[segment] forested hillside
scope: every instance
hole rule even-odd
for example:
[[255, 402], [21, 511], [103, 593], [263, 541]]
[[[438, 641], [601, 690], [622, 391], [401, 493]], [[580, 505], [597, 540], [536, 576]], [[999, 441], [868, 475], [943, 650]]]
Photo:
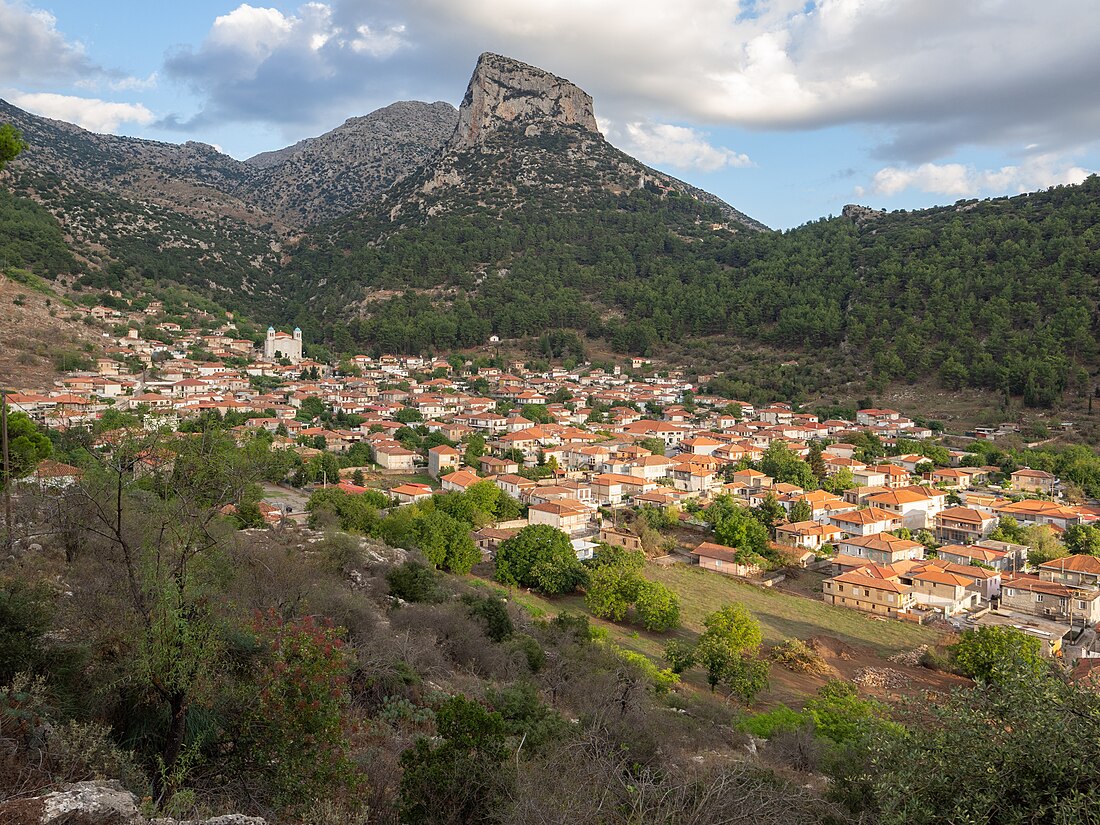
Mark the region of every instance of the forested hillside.
[[494, 333], [508, 339], [562, 327], [604, 339], [617, 352], [655, 355], [664, 344], [716, 337], [814, 354], [839, 347], [869, 375], [905, 381], [936, 373], [948, 387], [976, 386], [1021, 396], [1028, 405], [1049, 406], [1068, 393], [1086, 393], [1097, 368], [1098, 279], [1100, 264], [1100, 179], [1092, 176], [1085, 183], [1027, 195], [861, 219], [828, 218], [782, 233], [732, 232], [714, 225], [722, 220], [716, 208], [676, 194], [646, 189], [564, 205], [546, 194], [520, 192], [522, 206], [505, 214], [490, 214], [475, 204], [388, 235], [381, 220], [369, 217], [326, 230], [304, 243], [288, 269], [298, 302], [294, 314], [336, 347], [413, 352], [475, 345]]

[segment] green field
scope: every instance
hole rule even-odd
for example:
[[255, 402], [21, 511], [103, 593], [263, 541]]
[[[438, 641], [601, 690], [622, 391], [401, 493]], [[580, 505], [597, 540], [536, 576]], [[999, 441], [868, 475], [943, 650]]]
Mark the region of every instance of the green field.
[[765, 641], [773, 643], [791, 637], [804, 639], [817, 634], [831, 635], [849, 644], [869, 647], [881, 655], [889, 655], [925, 644], [934, 644], [939, 634], [935, 631], [899, 620], [877, 619], [854, 610], [828, 605], [823, 601], [752, 585], [686, 565], [679, 564], [666, 567], [648, 566], [647, 576], [670, 587], [681, 596], [683, 624], [692, 631], [701, 629], [703, 616], [731, 602], [740, 602], [752, 611], [761, 624]]
[[[897, 620], [872, 618], [854, 610], [827, 605], [821, 600], [756, 586], [717, 574], [680, 564], [663, 567], [651, 564], [646, 567], [646, 577], [666, 584], [681, 597], [683, 628], [667, 634], [655, 634], [628, 623], [617, 624], [593, 618], [594, 623], [607, 629], [614, 642], [654, 657], [660, 657], [665, 641], [675, 637], [691, 639], [702, 629], [702, 621], [705, 615], [733, 602], [743, 603], [760, 622], [766, 643], [774, 643], [790, 637], [805, 639], [815, 635], [832, 636], [847, 644], [866, 647], [880, 655], [887, 656], [925, 644], [934, 644], [940, 634], [930, 629]], [[524, 591], [511, 590], [512, 600], [536, 616], [553, 615], [564, 610], [587, 613], [582, 596], [578, 595], [549, 599]]]

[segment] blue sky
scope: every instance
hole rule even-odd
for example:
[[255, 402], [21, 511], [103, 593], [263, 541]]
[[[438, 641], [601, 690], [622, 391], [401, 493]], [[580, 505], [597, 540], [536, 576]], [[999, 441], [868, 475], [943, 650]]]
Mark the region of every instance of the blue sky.
[[601, 127], [612, 142], [648, 163], [706, 189], [773, 227], [786, 228], [833, 213], [852, 201], [884, 208], [915, 208], [1078, 181], [1100, 167], [1100, 16], [1093, 0], [969, 0], [677, 0], [312, 0], [308, 2], [160, 2], [64, 0], [0, 0], [0, 96], [33, 112], [79, 123], [89, 129], [170, 141], [201, 140], [241, 159], [321, 132], [401, 98], [459, 103], [479, 52], [497, 51], [565, 76], [593, 94]]

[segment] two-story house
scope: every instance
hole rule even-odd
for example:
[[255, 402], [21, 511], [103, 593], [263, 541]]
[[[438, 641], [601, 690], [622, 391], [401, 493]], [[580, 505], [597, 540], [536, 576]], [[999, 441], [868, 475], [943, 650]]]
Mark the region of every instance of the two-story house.
[[1065, 623], [1094, 624], [1100, 621], [1100, 590], [1082, 590], [1032, 576], [1021, 575], [1003, 580], [1001, 590], [1001, 608]]
[[916, 605], [912, 587], [901, 582], [894, 571], [887, 567], [870, 564], [841, 574], [823, 581], [823, 598], [826, 603], [861, 610], [878, 615], [895, 617], [912, 609]]
[[1093, 589], [1100, 588], [1100, 559], [1090, 555], [1080, 554], [1052, 560], [1039, 565], [1038, 575], [1041, 580], [1055, 582], [1074, 588]]
[[970, 544], [985, 538], [996, 528], [998, 519], [995, 515], [960, 506], [945, 508], [934, 517], [934, 532], [938, 541], [949, 544]]

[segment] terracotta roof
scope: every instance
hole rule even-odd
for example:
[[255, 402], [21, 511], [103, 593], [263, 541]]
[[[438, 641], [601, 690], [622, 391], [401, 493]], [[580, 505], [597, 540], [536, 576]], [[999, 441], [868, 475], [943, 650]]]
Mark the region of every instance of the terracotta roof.
[[1041, 564], [1040, 568], [1054, 571], [1082, 573], [1092, 575], [1100, 575], [1100, 559], [1087, 554], [1078, 554], [1052, 560]]
[[938, 551], [940, 554], [947, 553], [968, 558], [987, 563], [997, 561], [1003, 558], [1006, 554], [1006, 552], [976, 545], [965, 545], [951, 544], [940, 547]]
[[936, 519], [942, 519], [979, 524], [992, 519], [995, 517], [970, 508], [956, 506], [945, 509], [935, 516]]
[[715, 559], [732, 563], [740, 563], [737, 558], [738, 550], [727, 546], [709, 542], [703, 542], [691, 551], [691, 555], [706, 558]]
[[482, 480], [477, 474], [467, 470], [459, 470], [443, 476], [441, 480], [465, 488], [470, 486]]
[[1055, 479], [1055, 476], [1049, 472], [1027, 468], [1023, 468], [1012, 473], [1011, 476], [1014, 477], [1019, 476], [1027, 478], [1033, 478], [1045, 480], [1051, 480]]
[[896, 520], [896, 515], [876, 507], [869, 507], [865, 509], [849, 511], [831, 516], [832, 519], [846, 523], [862, 525], [870, 524], [890, 520]]
[[912, 589], [891, 578], [884, 577], [875, 565], [868, 565], [841, 574], [833, 578], [833, 581], [896, 593], [909, 593]]
[[868, 498], [868, 501], [873, 504], [883, 504], [897, 506], [908, 503], [924, 502], [929, 500], [927, 497], [906, 489], [897, 489], [889, 492], [875, 495]]
[[562, 498], [553, 501], [537, 504], [530, 505], [529, 510], [534, 510], [564, 516], [587, 514], [593, 512], [592, 508], [587, 506], [575, 499]]
[[876, 535], [859, 537], [843, 540], [842, 544], [887, 552], [897, 552], [924, 547], [918, 542], [902, 538], [886, 533], [881, 533]]

